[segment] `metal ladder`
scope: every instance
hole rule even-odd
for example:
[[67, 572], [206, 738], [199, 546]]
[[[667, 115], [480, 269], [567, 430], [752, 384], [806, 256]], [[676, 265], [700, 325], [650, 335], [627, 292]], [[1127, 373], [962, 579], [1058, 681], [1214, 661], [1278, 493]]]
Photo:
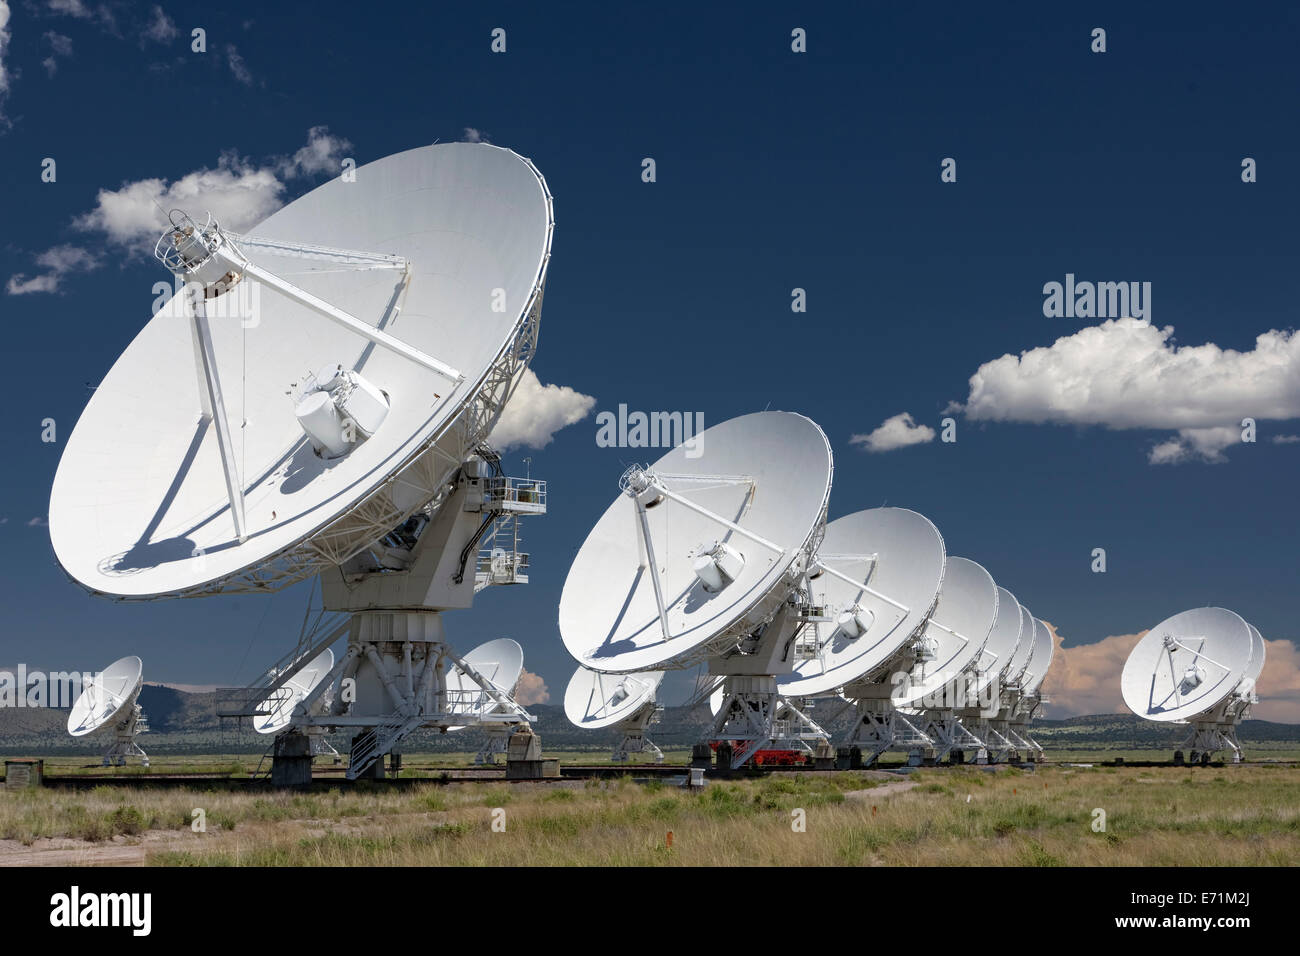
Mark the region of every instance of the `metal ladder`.
[[389, 721], [378, 725], [359, 738], [351, 750], [348, 768], [346, 774], [347, 780], [355, 780], [364, 773], [396, 744], [422, 725], [425, 719], [421, 714], [408, 718]]

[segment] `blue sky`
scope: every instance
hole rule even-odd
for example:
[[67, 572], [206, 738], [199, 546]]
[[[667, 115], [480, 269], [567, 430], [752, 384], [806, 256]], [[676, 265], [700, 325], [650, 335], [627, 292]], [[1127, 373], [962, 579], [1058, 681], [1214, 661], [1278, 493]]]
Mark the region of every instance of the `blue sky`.
[[[802, 11], [784, 5], [652, 6], [416, 5], [363, 24], [364, 8], [227, 3], [218, 8], [146, 4], [9, 0], [0, 48], [0, 282], [52, 274], [36, 257], [63, 245], [101, 258], [93, 270], [63, 258], [56, 291], [0, 294], [6, 342], [6, 463], [0, 475], [0, 661], [92, 670], [125, 653], [140, 653], [149, 679], [201, 684], [251, 679], [295, 639], [307, 586], [279, 594], [124, 607], [86, 596], [55, 564], [42, 519], [61, 446], [39, 440], [47, 416], [66, 437], [95, 384], [148, 317], [159, 266], [74, 223], [97, 208], [97, 192], [152, 178], [170, 183], [236, 154], [245, 168], [279, 171], [286, 202], [328, 175], [283, 164], [322, 126], [359, 163], [471, 130], [534, 159], [554, 193], [557, 228], [535, 372], [596, 399], [593, 414], [537, 450], [513, 449], [506, 463], [550, 479], [550, 514], [527, 525], [533, 583], [489, 591], [447, 624], [458, 646], [512, 635], [556, 696], [572, 670], [553, 621], [569, 560], [613, 495], [623, 466], [647, 453], [597, 447], [594, 412], [609, 409], [702, 411], [707, 424], [766, 407], [801, 411], [821, 423], [837, 455], [831, 517], [884, 503], [918, 509], [938, 524], [951, 553], [974, 558], [1074, 646], [1140, 630], [1183, 608], [1216, 603], [1238, 610], [1270, 639], [1295, 639], [1298, 442], [1272, 441], [1300, 432], [1300, 371], [1293, 343], [1300, 141], [1295, 119], [1298, 11], [1232, 15], [1194, 5], [1145, 13], [1119, 5], [859, 5]], [[981, 417], [954, 411], [958, 437], [873, 454], [851, 440], [901, 412], [934, 429], [983, 363], [1052, 345], [1101, 320], [1044, 316], [1043, 286], [1071, 274], [1082, 280], [1151, 282], [1151, 323], [1175, 327], [1166, 374], [1143, 386], [1138, 362], [1129, 390], [1045, 408], [1015, 392], [1127, 366], [1122, 342], [1101, 340], [1103, 360], [1062, 350], [1038, 353], [1056, 372], [999, 379]], [[1283, 333], [1282, 345], [1205, 375], [1171, 349], [1212, 344], [1249, 354], [1269, 329]], [[1170, 421], [1202, 430], [1229, 426], [1255, 416], [1259, 441], [1226, 445], [1206, 432], [1210, 462]], [[792, 288], [807, 290], [807, 314], [791, 314]], [[1108, 572], [1090, 572], [1092, 549], [1106, 548]], [[192, 28], [206, 29], [207, 53], [190, 52]], [[791, 52], [792, 28], [806, 29], [808, 53]], [[957, 182], [939, 181], [944, 157], [957, 160]], [[492, 28], [506, 29], [506, 53], [490, 52]], [[1106, 53], [1090, 52], [1092, 28], [1106, 29]], [[1242, 158], [1256, 159], [1258, 182], [1242, 183]], [[641, 182], [642, 158], [655, 158], [657, 182]], [[41, 182], [43, 158], [57, 160], [57, 182]], [[1150, 463], [1160, 445], [1179, 463]]]

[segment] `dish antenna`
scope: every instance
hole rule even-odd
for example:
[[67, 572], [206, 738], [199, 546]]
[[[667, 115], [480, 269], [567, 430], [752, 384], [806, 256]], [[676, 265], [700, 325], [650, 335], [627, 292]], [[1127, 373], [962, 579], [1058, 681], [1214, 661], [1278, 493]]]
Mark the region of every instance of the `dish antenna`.
[[[798, 414], [765, 411], [732, 419], [701, 432], [691, 450], [680, 445], [651, 466], [632, 466], [620, 478], [620, 494], [591, 531], [570, 568], [559, 604], [559, 626], [565, 646], [582, 667], [613, 674], [684, 668], [703, 661], [724, 689], [725, 701], [707, 741], [737, 768], [787, 732], [779, 727], [776, 677], [794, 666], [793, 638], [812, 615], [805, 582], [823, 533], [833, 467], [829, 443], [817, 424]], [[789, 732], [824, 739], [824, 730], [802, 720]]]
[[496, 639], [478, 646], [464, 656], [467, 669], [453, 664], [446, 673], [446, 711], [455, 716], [466, 718], [466, 724], [446, 727], [448, 732], [459, 731], [467, 724], [487, 729], [487, 741], [475, 756], [475, 764], [495, 764], [496, 755], [506, 752], [508, 739], [514, 732], [535, 719], [514, 700], [514, 694], [523, 671], [524, 656], [521, 644], [511, 639]]
[[[357, 696], [340, 695], [324, 715], [305, 714], [292, 722], [297, 731], [325, 724], [355, 732], [348, 777], [361, 776], [419, 726], [451, 726], [457, 716], [445, 710], [448, 668], [463, 665], [445, 642], [440, 612], [469, 606], [478, 587], [527, 581], [527, 554], [519, 551], [518, 518], [546, 512], [545, 481], [509, 479], [485, 442], [534, 352], [554, 226], [552, 199], [532, 161], [494, 145], [457, 143], [429, 146], [386, 157], [356, 170], [354, 181], [332, 180], [280, 210], [245, 235], [177, 211], [154, 251], [185, 287], [143, 328], [97, 388], [68, 440], [51, 490], [50, 535], [59, 563], [88, 590], [122, 601], [272, 591], [319, 574], [326, 609], [352, 614], [347, 647], [325, 681], [354, 680]], [[297, 658], [304, 667], [325, 644]]]
[[1039, 708], [1047, 699], [1041, 692], [1041, 685], [1047, 674], [1054, 655], [1054, 643], [1049, 629], [1041, 620], [1034, 618], [1033, 644], [1029, 660], [1020, 678], [1016, 701], [1009, 726], [1015, 737], [1025, 745], [1024, 756], [1031, 760], [1044, 754], [1044, 748], [1028, 734], [1028, 728]]
[[968, 702], [970, 683], [978, 678], [969, 671], [977, 666], [998, 616], [999, 594], [993, 579], [982, 566], [966, 558], [949, 556], [938, 601], [917, 642], [917, 654], [911, 668], [894, 686], [893, 699], [895, 706], [921, 711], [926, 717], [925, 733], [934, 740], [934, 760], [943, 761], [954, 751], [987, 751], [987, 744], [963, 725], [956, 711]]
[[104, 727], [113, 727], [114, 741], [103, 753], [103, 766], [124, 766], [128, 756], [140, 757], [142, 766], [149, 767], [149, 758], [136, 741], [137, 735], [148, 730], [147, 722], [137, 700], [143, 685], [141, 658], [129, 655], [116, 661], [99, 674], [88, 680], [73, 705], [67, 721], [67, 732], [74, 737], [86, 736]]
[[1193, 730], [1183, 747], [1189, 750], [1191, 762], [1207, 763], [1217, 750], [1231, 750], [1234, 762], [1241, 760], [1241, 747], [1235, 729], [1256, 701], [1255, 682], [1264, 664], [1264, 642], [1258, 631], [1235, 613], [1224, 608], [1206, 607], [1180, 612], [1158, 624], [1139, 640], [1127, 659], [1120, 680], [1125, 703], [1133, 713], [1159, 723], [1191, 724]]
[[573, 725], [586, 730], [601, 730], [611, 728], [622, 733], [622, 738], [611, 754], [612, 762], [627, 762], [632, 754], [650, 754], [656, 762], [663, 762], [663, 751], [645, 736], [647, 730], [658, 718], [662, 711], [656, 700], [656, 693], [665, 673], [656, 671], [622, 675], [607, 674], [580, 667], [573, 674], [566, 689], [564, 703], [566, 716]]
[[1024, 630], [1027, 614], [1012, 594], [1004, 588], [998, 587], [997, 615], [984, 648], [970, 673], [974, 681], [966, 686], [966, 699], [956, 712], [958, 719], [984, 747], [989, 763], [1000, 763], [1018, 749], [1000, 728], [993, 726], [1003, 707], [1004, 685], [1012, 671], [1017, 652], [1023, 644], [1027, 650], [1031, 642], [1032, 630], [1026, 635]]
[[939, 596], [947, 559], [941, 534], [928, 519], [916, 512], [899, 508], [877, 508], [850, 514], [829, 524], [812, 579], [813, 603], [823, 609], [823, 620], [810, 622], [801, 635], [794, 672], [780, 680], [781, 693], [794, 702], [835, 694], [842, 703], [840, 712], [853, 706], [856, 717], [842, 745], [851, 752], [864, 753], [868, 764], [890, 747], [929, 747], [933, 740], [892, 702], [892, 674], [910, 669], [916, 655], [916, 645]]

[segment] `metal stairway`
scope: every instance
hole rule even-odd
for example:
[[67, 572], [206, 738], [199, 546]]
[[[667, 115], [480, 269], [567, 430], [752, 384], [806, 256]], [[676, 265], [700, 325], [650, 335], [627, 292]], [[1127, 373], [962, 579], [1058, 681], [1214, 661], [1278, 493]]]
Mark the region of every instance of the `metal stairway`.
[[352, 747], [346, 777], [350, 781], [355, 780], [369, 770], [374, 763], [392, 750], [394, 746], [421, 726], [426, 720], [422, 714], [402, 719], [391, 720], [376, 726], [362, 735]]

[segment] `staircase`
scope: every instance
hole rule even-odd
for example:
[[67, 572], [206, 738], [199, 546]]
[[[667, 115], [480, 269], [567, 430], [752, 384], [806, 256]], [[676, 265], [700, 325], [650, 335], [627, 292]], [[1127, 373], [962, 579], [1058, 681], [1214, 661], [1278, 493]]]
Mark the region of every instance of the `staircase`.
[[393, 747], [421, 726], [425, 719], [422, 714], [410, 717], [395, 719], [379, 724], [360, 737], [352, 747], [346, 777], [351, 781], [363, 775], [375, 762], [391, 751]]

